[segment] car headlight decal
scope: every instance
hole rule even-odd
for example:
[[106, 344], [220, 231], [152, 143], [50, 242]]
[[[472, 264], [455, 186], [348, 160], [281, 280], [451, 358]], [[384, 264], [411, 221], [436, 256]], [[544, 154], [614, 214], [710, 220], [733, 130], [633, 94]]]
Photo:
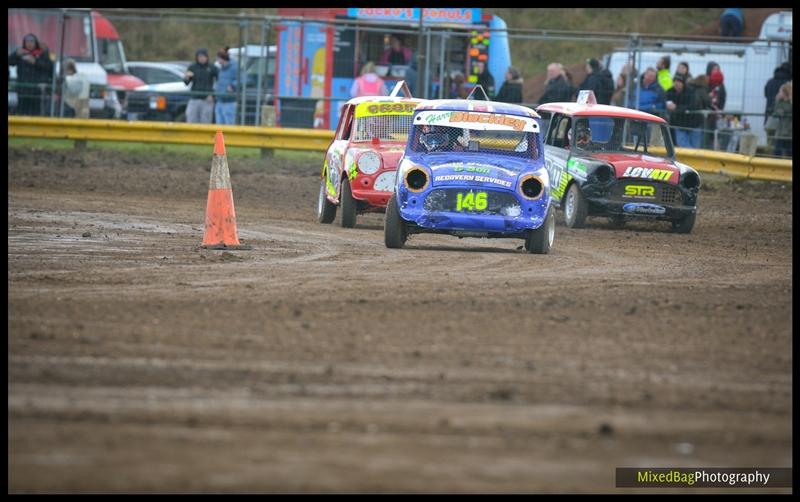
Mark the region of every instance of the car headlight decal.
[[381, 168], [382, 163], [380, 155], [372, 151], [367, 151], [360, 155], [357, 162], [357, 166], [360, 171], [365, 174], [373, 174]]

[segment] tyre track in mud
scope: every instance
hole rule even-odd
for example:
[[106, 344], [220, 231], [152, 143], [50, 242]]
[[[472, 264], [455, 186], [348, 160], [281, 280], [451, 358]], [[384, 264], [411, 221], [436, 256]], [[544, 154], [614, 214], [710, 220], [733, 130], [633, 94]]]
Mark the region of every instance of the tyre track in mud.
[[522, 241], [462, 239], [432, 235], [412, 236], [403, 251], [384, 248], [381, 215], [364, 215], [355, 230], [314, 223], [317, 169], [278, 165], [275, 172], [247, 164], [239, 176], [231, 162], [240, 238], [255, 249], [233, 252], [200, 250], [205, 195], [207, 172], [167, 162], [165, 171], [120, 158], [113, 167], [97, 152], [80, 168], [69, 168], [44, 152], [9, 152], [9, 491], [612, 491], [614, 467], [626, 465], [791, 465], [791, 192], [777, 185], [715, 183], [701, 194], [701, 215], [693, 235], [667, 234], [665, 225], [637, 223], [617, 232], [598, 219], [581, 231], [558, 226], [552, 255], [532, 256], [517, 248]]

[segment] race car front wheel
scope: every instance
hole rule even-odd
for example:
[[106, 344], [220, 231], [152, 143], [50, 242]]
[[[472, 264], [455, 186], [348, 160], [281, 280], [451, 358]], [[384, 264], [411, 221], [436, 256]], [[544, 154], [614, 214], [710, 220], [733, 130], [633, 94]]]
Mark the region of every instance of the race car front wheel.
[[531, 230], [525, 242], [525, 247], [528, 252], [532, 254], [548, 254], [553, 244], [555, 232], [555, 214], [554, 207], [551, 205], [548, 211], [543, 224], [538, 229]]
[[689, 234], [692, 230], [695, 223], [696, 213], [693, 213], [679, 220], [672, 220], [672, 226], [673, 232], [676, 233]]
[[329, 201], [326, 196], [326, 181], [324, 178], [321, 183], [320, 188], [317, 211], [318, 215], [318, 221], [324, 224], [328, 224], [332, 223], [336, 216], [337, 206]]
[[353, 228], [356, 223], [356, 214], [357, 204], [356, 200], [352, 198], [352, 193], [349, 181], [345, 179], [342, 184], [340, 203], [341, 209], [341, 226], [345, 228]]
[[571, 228], [583, 228], [588, 212], [588, 203], [577, 185], [573, 183], [570, 187], [566, 195], [564, 205], [564, 215], [566, 225]]
[[386, 208], [384, 224], [385, 242], [386, 247], [395, 249], [399, 249], [403, 247], [406, 241], [408, 236], [406, 223], [400, 215], [396, 200], [396, 195], [392, 195]]

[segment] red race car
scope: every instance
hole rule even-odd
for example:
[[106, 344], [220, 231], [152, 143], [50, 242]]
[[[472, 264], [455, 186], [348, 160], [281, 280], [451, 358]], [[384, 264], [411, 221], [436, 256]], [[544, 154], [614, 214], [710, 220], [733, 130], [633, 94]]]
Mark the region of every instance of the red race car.
[[341, 226], [351, 228], [355, 226], [357, 214], [368, 212], [384, 212], [395, 186], [395, 173], [398, 163], [404, 152], [413, 111], [424, 100], [397, 96], [401, 90], [405, 96], [411, 96], [405, 83], [400, 81], [389, 96], [367, 96], [350, 99], [343, 107], [333, 141], [327, 151], [322, 171], [317, 211], [319, 223], [331, 223], [335, 219], [337, 208], [341, 208]]

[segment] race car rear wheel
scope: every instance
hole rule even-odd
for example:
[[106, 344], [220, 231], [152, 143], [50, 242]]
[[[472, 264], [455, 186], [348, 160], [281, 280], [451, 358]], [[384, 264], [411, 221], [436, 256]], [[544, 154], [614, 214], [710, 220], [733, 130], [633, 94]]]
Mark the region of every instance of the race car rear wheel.
[[543, 224], [538, 229], [531, 230], [525, 242], [525, 247], [528, 252], [532, 254], [548, 254], [554, 242], [555, 228], [555, 213], [554, 208], [551, 204]]
[[340, 196], [341, 216], [341, 226], [345, 228], [352, 228], [356, 225], [357, 207], [357, 201], [352, 197], [352, 193], [349, 181], [345, 179], [342, 184], [341, 197]]
[[406, 223], [400, 215], [396, 200], [396, 196], [392, 195], [386, 208], [384, 224], [385, 242], [386, 247], [395, 249], [399, 249], [403, 247], [407, 239], [408, 233]]
[[317, 210], [319, 223], [328, 224], [333, 222], [336, 216], [337, 206], [329, 201], [326, 196], [326, 181], [324, 178], [321, 182]]
[[696, 213], [693, 213], [679, 220], [672, 220], [672, 226], [673, 232], [676, 233], [689, 234], [692, 230], [695, 223]]
[[588, 212], [588, 203], [577, 185], [573, 183], [570, 187], [566, 195], [564, 203], [564, 215], [566, 225], [571, 228], [584, 228], [585, 222]]

